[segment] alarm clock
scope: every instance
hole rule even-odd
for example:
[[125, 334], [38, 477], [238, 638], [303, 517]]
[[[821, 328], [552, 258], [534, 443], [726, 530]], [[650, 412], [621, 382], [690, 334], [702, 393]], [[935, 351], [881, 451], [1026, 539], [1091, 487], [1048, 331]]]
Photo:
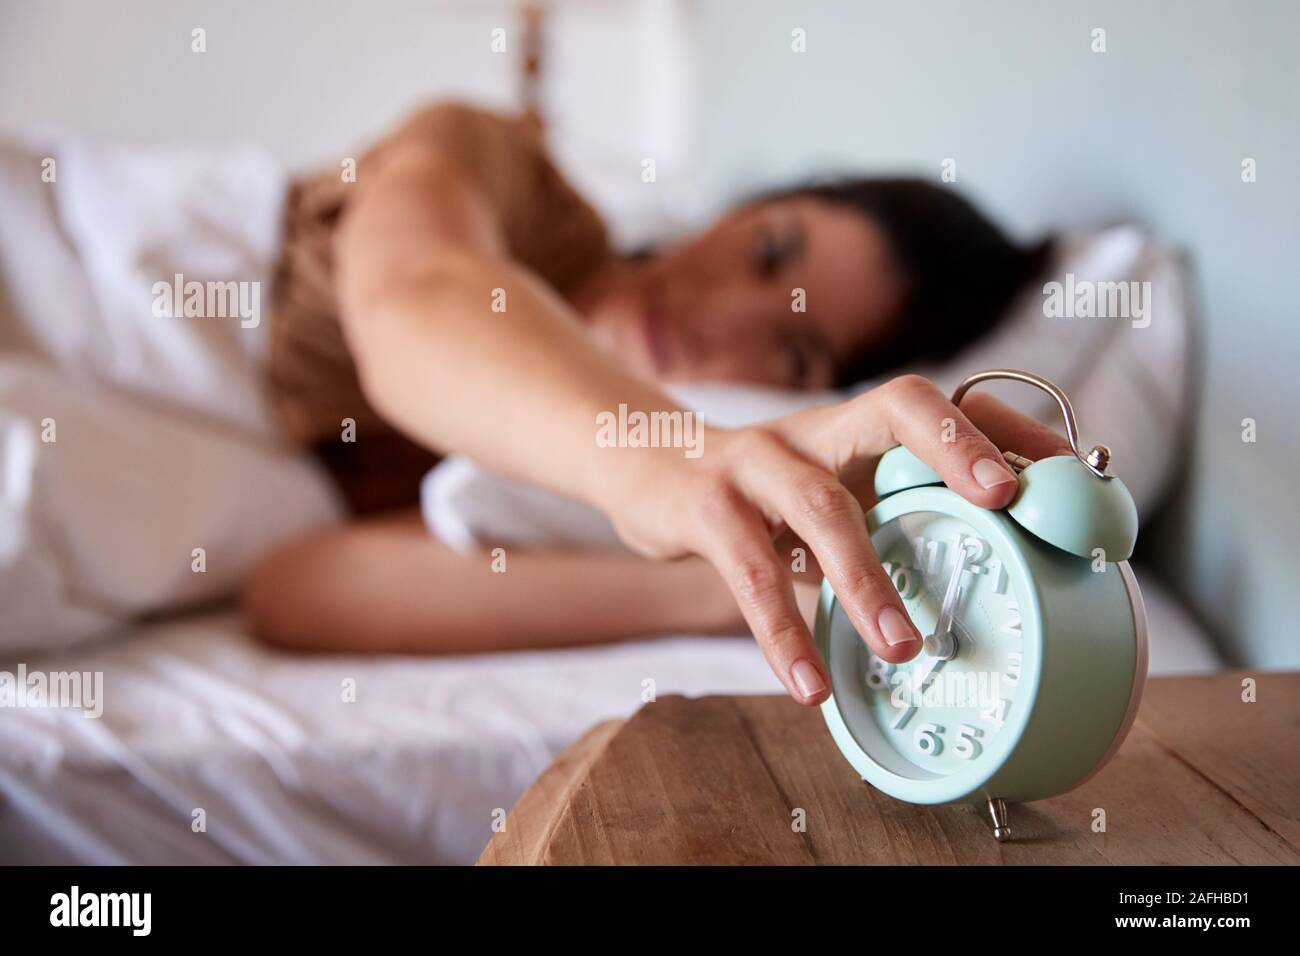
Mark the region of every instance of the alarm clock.
[[1147, 672], [1147, 627], [1140, 590], [1128, 564], [1139, 528], [1134, 500], [1120, 479], [1108, 473], [1111, 452], [1101, 444], [1081, 454], [1077, 422], [1068, 397], [1054, 384], [1027, 371], [996, 369], [969, 376], [951, 398], [957, 406], [971, 387], [988, 380], [1008, 379], [1036, 386], [1052, 396], [1061, 410], [1072, 454], [1030, 461], [1008, 450], [1003, 455], [1018, 476], [1019, 490], [1005, 510], [979, 508], [944, 486], [939, 475], [902, 446], [881, 457], [874, 480], [878, 502], [865, 516], [870, 539], [914, 624], [925, 638], [921, 652], [910, 662], [894, 665], [875, 656], [845, 615], [827, 581], [822, 583], [814, 634], [830, 676], [832, 695], [820, 708], [838, 748], [864, 780], [893, 797], [916, 804], [987, 804], [997, 841], [1011, 838], [1006, 803], [1045, 799], [1070, 790], [1096, 774], [1118, 750], [1134, 720]]

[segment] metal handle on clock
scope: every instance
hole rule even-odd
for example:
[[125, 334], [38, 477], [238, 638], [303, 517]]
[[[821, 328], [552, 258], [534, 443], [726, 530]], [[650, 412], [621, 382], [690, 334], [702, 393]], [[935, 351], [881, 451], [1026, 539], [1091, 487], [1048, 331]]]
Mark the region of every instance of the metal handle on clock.
[[1049, 380], [1030, 372], [1013, 369], [992, 369], [973, 374], [960, 383], [954, 392], [951, 400], [954, 405], [959, 406], [962, 399], [973, 386], [985, 381], [1003, 379], [1016, 381], [1035, 386], [1050, 395], [1057, 403], [1064, 419], [1066, 433], [1072, 452], [1095, 476], [1109, 478], [1106, 471], [1110, 461], [1110, 450], [1107, 446], [1098, 444], [1085, 454], [1080, 450], [1078, 425], [1070, 400], [1061, 389]]

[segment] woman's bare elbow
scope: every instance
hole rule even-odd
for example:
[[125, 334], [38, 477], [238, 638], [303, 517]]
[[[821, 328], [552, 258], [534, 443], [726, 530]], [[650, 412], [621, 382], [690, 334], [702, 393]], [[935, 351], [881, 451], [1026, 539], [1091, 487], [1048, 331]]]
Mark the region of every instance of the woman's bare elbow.
[[255, 637], [266, 644], [283, 649], [306, 649], [311, 646], [310, 631], [310, 611], [298, 598], [298, 590], [295, 584], [294, 566], [290, 549], [281, 547], [274, 550], [259, 560], [246, 577], [241, 596], [241, 606], [246, 623]]

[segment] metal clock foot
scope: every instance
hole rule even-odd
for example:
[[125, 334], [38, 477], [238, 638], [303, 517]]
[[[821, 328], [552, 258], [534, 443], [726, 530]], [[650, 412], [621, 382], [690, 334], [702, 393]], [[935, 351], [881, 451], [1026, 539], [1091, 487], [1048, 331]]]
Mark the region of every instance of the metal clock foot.
[[993, 836], [999, 843], [1008, 842], [1011, 838], [1011, 830], [1008, 823], [1008, 814], [1006, 805], [1004, 800], [1000, 798], [991, 798], [988, 802], [988, 808], [994, 824]]

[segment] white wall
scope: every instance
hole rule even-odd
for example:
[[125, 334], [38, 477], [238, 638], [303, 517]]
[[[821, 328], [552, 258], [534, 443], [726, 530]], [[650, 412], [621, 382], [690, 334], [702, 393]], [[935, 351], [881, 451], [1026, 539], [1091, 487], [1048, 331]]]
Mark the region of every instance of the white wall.
[[[520, 20], [515, 0], [0, 0], [0, 131], [43, 125], [71, 127], [129, 141], [260, 142], [296, 169], [339, 163], [427, 100], [453, 96], [507, 110], [519, 106]], [[690, 67], [686, 39], [688, 5], [682, 0], [563, 0], [551, 3], [545, 58], [544, 104], [559, 162], [612, 218], [617, 238], [632, 243], [680, 218], [675, 204], [685, 201]], [[640, 158], [655, 156], [667, 189], [647, 189], [640, 181]], [[206, 30], [206, 53], [191, 51], [191, 30]], [[505, 28], [506, 52], [492, 52], [492, 29]]]
[[[489, 52], [488, 32], [513, 9], [508, 3], [419, 3], [408, 0], [368, 0], [364, 2], [285, 0], [270, 3], [58, 0], [0, 2], [0, 115], [6, 128], [41, 123], [91, 130], [127, 140], [260, 141], [289, 163], [301, 166], [343, 156], [393, 123], [431, 92], [469, 95], [488, 102], [509, 105], [514, 95], [514, 62]], [[206, 53], [191, 52], [191, 29], [206, 30]]]
[[[1204, 370], [1190, 469], [1174, 507], [1143, 535], [1158, 564], [1219, 634], [1232, 658], [1259, 665], [1300, 667], [1297, 586], [1300, 570], [1300, 318], [1295, 277], [1300, 274], [1300, 108], [1300, 5], [1286, 0], [1159, 0], [1057, 4], [1033, 0], [889, 2], [717, 0], [703, 5], [696, 39], [701, 63], [699, 141], [704, 191], [711, 196], [807, 172], [810, 165], [872, 170], [903, 169], [937, 177], [944, 157], [958, 160], [958, 185], [1020, 234], [1134, 218], [1192, 253], [1202, 292]], [[1239, 178], [1243, 156], [1257, 159], [1258, 181], [1247, 186]], [[1241, 443], [1241, 420], [1258, 420], [1258, 443]], [[807, 53], [791, 52], [791, 29], [807, 31]], [[1091, 53], [1091, 30], [1107, 30], [1107, 52]]]

